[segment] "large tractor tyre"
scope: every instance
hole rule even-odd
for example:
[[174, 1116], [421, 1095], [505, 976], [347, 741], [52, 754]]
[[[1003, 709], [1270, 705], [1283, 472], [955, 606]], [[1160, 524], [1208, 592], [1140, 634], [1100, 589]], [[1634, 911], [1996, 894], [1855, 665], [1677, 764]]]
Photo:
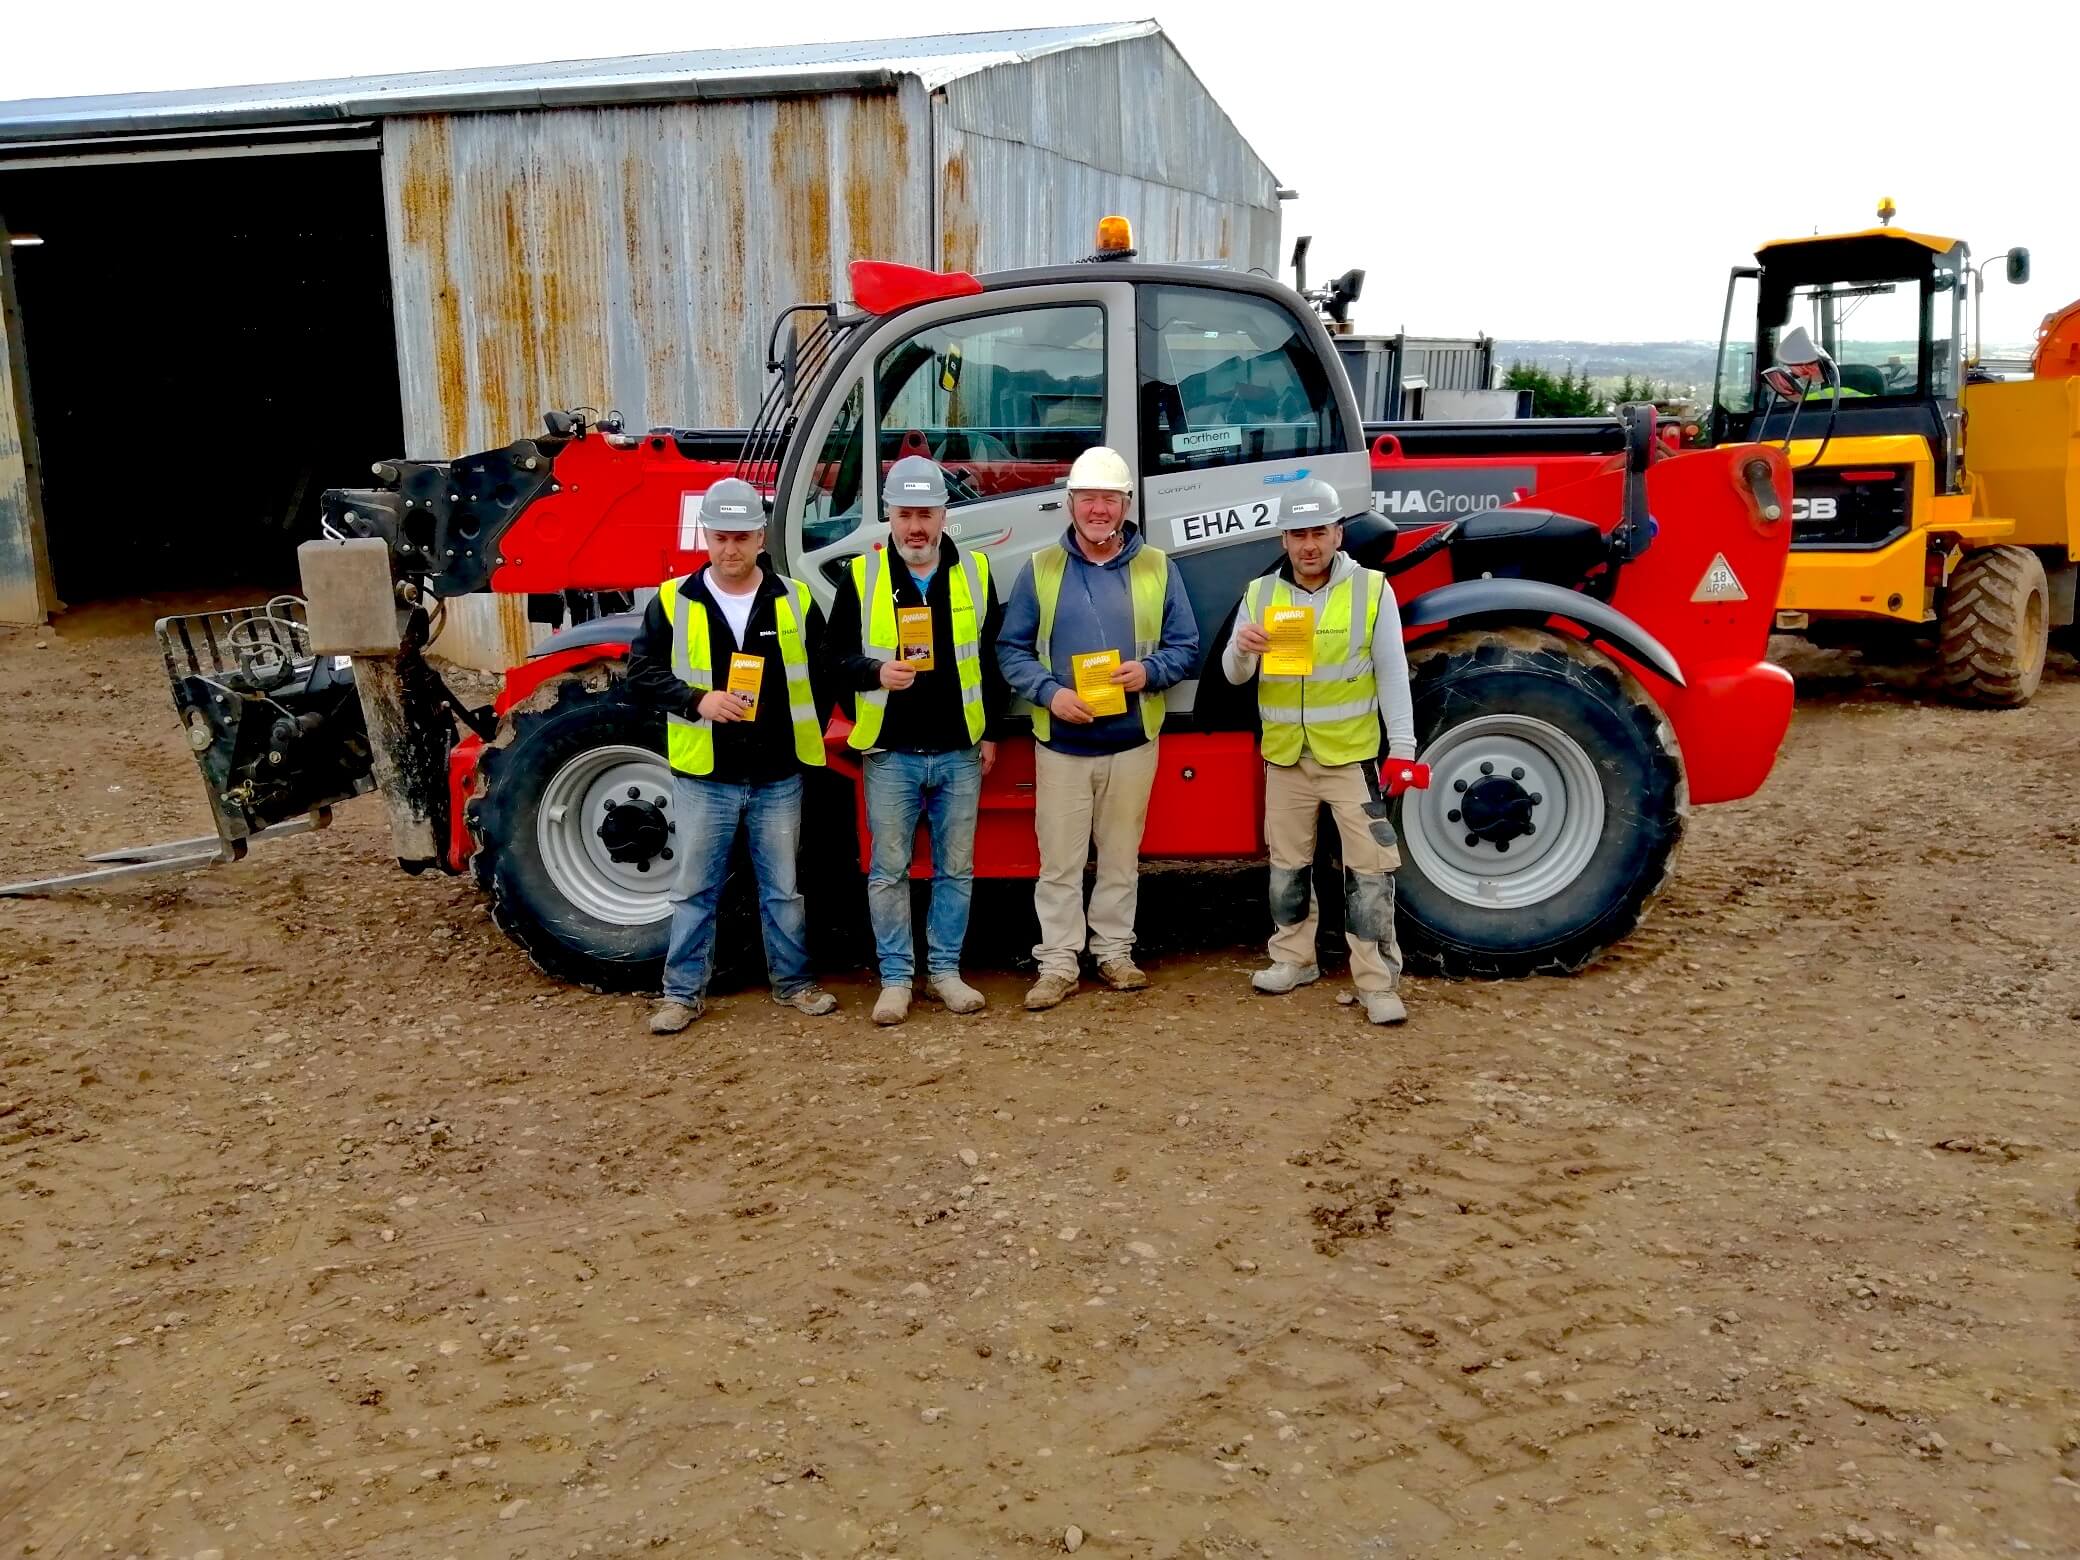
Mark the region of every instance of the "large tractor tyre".
[[1509, 978], [1576, 971], [1633, 930], [1672, 872], [1687, 813], [1688, 787], [1672, 732], [1642, 688], [1609, 660], [1584, 646], [1540, 630], [1462, 632], [1415, 654], [1411, 674], [1421, 758], [1433, 768], [1430, 789], [1405, 794], [1397, 817], [1403, 861], [1396, 880], [1402, 947], [1412, 968], [1454, 977]]
[[[494, 921], [552, 978], [612, 991], [658, 990], [669, 931], [669, 894], [679, 861], [661, 719], [628, 695], [618, 665], [601, 662], [553, 678], [507, 715], [496, 742], [484, 749], [467, 817], [476, 846], [472, 862], [475, 879], [488, 896]], [[718, 954], [758, 948], [746, 873], [732, 872], [717, 941]]]
[[1999, 545], [1970, 554], [1953, 572], [1942, 603], [1936, 681], [1945, 696], [1960, 703], [1991, 708], [2013, 708], [2028, 703], [2040, 684], [2047, 652], [2050, 605], [2048, 581], [2040, 558], [2025, 548]]

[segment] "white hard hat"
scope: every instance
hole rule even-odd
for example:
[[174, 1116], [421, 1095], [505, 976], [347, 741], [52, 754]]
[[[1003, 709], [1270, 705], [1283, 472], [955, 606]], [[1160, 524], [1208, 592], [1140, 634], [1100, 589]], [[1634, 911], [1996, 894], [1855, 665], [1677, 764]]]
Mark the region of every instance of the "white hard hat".
[[1133, 491], [1133, 479], [1127, 463], [1117, 451], [1101, 446], [1087, 449], [1078, 456], [1071, 467], [1066, 484], [1067, 490], [1102, 490], [1131, 495]]

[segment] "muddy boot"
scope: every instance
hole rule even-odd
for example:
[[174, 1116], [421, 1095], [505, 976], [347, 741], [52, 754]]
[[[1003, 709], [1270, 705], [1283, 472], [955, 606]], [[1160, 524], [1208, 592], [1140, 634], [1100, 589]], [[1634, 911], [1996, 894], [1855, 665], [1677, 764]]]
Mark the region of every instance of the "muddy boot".
[[884, 985], [872, 1010], [872, 1020], [876, 1025], [891, 1026], [903, 1023], [907, 1017], [911, 1003], [912, 993], [909, 985]]
[[1100, 963], [1099, 974], [1111, 989], [1118, 991], [1134, 991], [1146, 988], [1150, 983], [1149, 977], [1134, 962], [1130, 956], [1123, 956]]
[[981, 992], [967, 983], [957, 974], [933, 977], [930, 983], [933, 992], [950, 1013], [964, 1015], [981, 1011], [986, 1005], [986, 999]]
[[786, 995], [775, 994], [774, 999], [779, 1004], [793, 1008], [809, 1016], [826, 1016], [838, 1008], [836, 997], [813, 984]]
[[1076, 989], [1078, 982], [1076, 976], [1043, 973], [1025, 996], [1024, 1005], [1030, 1012], [1049, 1009], [1057, 1005]]
[[1300, 986], [1315, 982], [1320, 976], [1319, 966], [1301, 966], [1282, 961], [1275, 961], [1269, 967], [1254, 973], [1251, 978], [1251, 985], [1257, 992], [1276, 995], [1286, 994]]
[[673, 1034], [683, 1031], [702, 1015], [704, 1005], [701, 998], [668, 998], [662, 1000], [651, 1014], [648, 1023], [649, 1031], [654, 1034]]
[[1367, 1018], [1372, 1024], [1383, 1025], [1399, 1024], [1407, 1019], [1406, 1008], [1398, 993], [1390, 990], [1363, 993], [1362, 1000]]

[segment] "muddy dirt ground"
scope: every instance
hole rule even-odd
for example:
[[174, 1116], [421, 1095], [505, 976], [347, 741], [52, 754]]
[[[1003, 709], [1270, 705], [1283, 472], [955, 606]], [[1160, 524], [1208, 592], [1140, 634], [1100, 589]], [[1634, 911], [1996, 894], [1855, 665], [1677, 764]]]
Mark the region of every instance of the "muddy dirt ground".
[[[548, 983], [492, 928], [466, 883], [399, 876], [372, 801], [241, 866], [48, 901], [0, 901], [0, 1554], [172, 1556], [1023, 1555], [1075, 1547], [1097, 1556], [2080, 1555], [2080, 671], [2059, 657], [2035, 706], [2009, 715], [1949, 711], [1815, 658], [1780, 767], [1759, 798], [1698, 813], [1675, 885], [1642, 931], [1585, 977], [1498, 985], [1414, 984], [1406, 1029], [1374, 1032], [1324, 984], [1279, 1001], [1246, 993], [1261, 924], [1247, 894], [1163, 891], [1156, 989], [1024, 1015], [1010, 964], [981, 972], [992, 1012], [874, 1030], [859, 977], [838, 979], [843, 1016], [807, 1021], [747, 991], [669, 1041], [642, 1032], [643, 1005]], [[80, 853], [205, 829], [200, 784], [172, 721], [145, 609], [72, 613], [58, 630], [0, 637], [0, 880], [57, 869]]]

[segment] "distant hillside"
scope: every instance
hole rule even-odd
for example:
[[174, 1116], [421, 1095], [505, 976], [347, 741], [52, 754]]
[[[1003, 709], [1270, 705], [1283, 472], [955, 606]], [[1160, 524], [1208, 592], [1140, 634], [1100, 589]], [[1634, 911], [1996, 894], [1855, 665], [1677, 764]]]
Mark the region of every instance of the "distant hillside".
[[1502, 371], [1514, 362], [1527, 362], [1553, 372], [1585, 373], [1593, 380], [1616, 380], [1628, 375], [1670, 385], [1680, 392], [1688, 387], [1709, 394], [1717, 352], [1716, 342], [1696, 341], [1632, 342], [1599, 342], [1560, 340], [1522, 341], [1498, 340], [1495, 344], [1495, 362]]

